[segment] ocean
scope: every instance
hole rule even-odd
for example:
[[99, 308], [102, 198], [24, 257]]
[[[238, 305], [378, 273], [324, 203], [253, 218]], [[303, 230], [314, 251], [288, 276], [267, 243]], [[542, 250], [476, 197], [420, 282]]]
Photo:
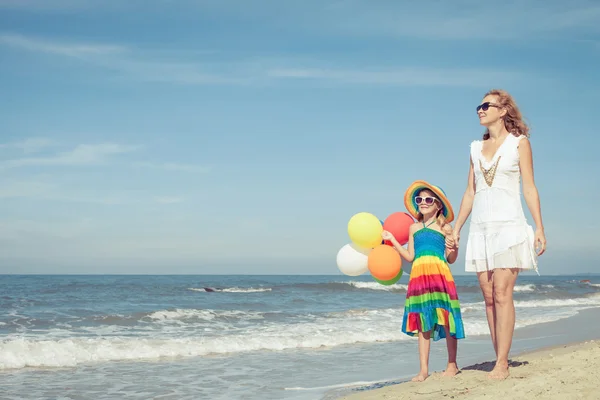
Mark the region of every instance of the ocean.
[[[408, 277], [406, 273], [396, 285], [384, 286], [374, 282], [370, 276], [206, 276], [44, 275], [0, 275], [0, 397], [4, 399], [109, 399], [318, 399], [351, 385], [371, 385], [384, 381], [405, 379], [418, 372], [417, 342], [400, 331]], [[517, 330], [571, 317], [583, 309], [600, 307], [600, 276], [549, 276], [521, 275], [515, 289]], [[455, 276], [466, 330], [467, 338], [459, 343], [459, 366], [493, 356], [481, 294], [474, 276]], [[445, 345], [443, 341], [432, 345], [431, 363], [436, 369], [445, 367]], [[536, 337], [515, 340], [513, 348], [535, 347]]]

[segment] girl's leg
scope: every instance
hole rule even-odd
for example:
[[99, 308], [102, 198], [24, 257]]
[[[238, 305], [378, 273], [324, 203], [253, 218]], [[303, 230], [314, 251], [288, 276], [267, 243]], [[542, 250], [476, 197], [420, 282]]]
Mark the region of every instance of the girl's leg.
[[494, 301], [493, 283], [494, 275], [493, 271], [485, 271], [477, 274], [484, 300], [487, 319], [492, 342], [497, 358], [498, 356], [498, 351], [496, 339], [496, 311]]
[[428, 378], [428, 366], [430, 347], [430, 338], [431, 332], [419, 332], [418, 341], [419, 352], [420, 366], [420, 370], [419, 374], [412, 378], [412, 381], [421, 382]]
[[446, 369], [443, 374], [443, 376], [455, 376], [459, 372], [456, 361], [457, 355], [457, 339], [450, 335], [449, 327], [445, 327], [447, 349], [448, 353], [448, 364]]
[[513, 299], [513, 290], [518, 274], [518, 269], [499, 269], [494, 271], [493, 284], [493, 291], [496, 319], [496, 326], [497, 358], [495, 368], [490, 372], [489, 377], [495, 379], [503, 379], [507, 378], [509, 374], [508, 367], [508, 357], [512, 342], [515, 324], [515, 311]]

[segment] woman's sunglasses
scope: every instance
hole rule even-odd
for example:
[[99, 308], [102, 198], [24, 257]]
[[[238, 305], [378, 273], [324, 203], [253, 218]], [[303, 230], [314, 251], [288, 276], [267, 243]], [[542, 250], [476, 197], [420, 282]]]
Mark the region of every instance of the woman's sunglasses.
[[500, 108], [500, 105], [495, 104], [490, 102], [485, 102], [480, 105], [478, 105], [476, 109], [478, 113], [480, 109], [481, 110], [486, 111], [490, 108], [488, 107], [495, 107]]
[[428, 197], [417, 196], [415, 199], [416, 204], [419, 205], [423, 203], [427, 205], [431, 205], [435, 203], [434, 202], [438, 200], [437, 198], [433, 197]]

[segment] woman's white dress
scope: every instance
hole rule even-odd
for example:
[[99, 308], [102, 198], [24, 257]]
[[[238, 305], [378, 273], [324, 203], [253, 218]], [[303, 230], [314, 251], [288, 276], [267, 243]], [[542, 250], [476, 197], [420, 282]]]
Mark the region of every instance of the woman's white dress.
[[509, 134], [490, 161], [486, 160], [481, 153], [483, 140], [471, 142], [471, 151], [475, 180], [475, 192], [466, 251], [466, 260], [465, 271], [470, 272], [482, 272], [500, 268], [515, 268], [538, 271], [533, 229], [526, 221], [521, 201], [519, 157], [518, 146], [523, 137]]

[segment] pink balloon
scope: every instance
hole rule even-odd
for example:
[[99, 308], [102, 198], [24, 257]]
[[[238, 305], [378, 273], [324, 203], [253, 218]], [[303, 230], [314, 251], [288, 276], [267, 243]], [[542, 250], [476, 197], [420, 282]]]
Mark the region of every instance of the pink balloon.
[[[383, 229], [390, 232], [396, 239], [401, 246], [407, 243], [409, 238], [409, 231], [410, 227], [414, 222], [413, 217], [406, 213], [401, 212], [397, 212], [388, 216], [384, 222]], [[392, 244], [385, 240], [386, 244]]]

